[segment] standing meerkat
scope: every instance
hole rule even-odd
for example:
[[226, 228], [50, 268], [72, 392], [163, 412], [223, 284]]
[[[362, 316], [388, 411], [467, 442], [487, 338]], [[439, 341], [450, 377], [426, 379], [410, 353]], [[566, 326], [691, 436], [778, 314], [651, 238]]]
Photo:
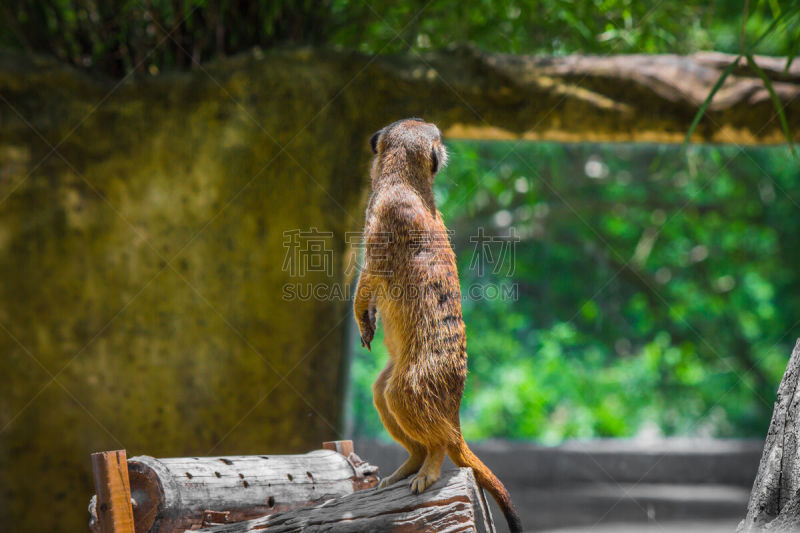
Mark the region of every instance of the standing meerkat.
[[372, 191], [367, 208], [364, 233], [365, 256], [356, 291], [354, 310], [361, 334], [362, 345], [369, 349], [376, 327], [376, 311], [380, 313], [390, 360], [373, 385], [374, 403], [388, 432], [409, 451], [409, 459], [379, 485], [385, 487], [415, 474], [410, 483], [412, 492], [420, 494], [438, 479], [446, 452], [457, 466], [472, 468], [478, 483], [492, 494], [504, 513], [512, 532], [522, 531], [520, 519], [503, 484], [469, 449], [461, 434], [459, 412], [467, 370], [465, 325], [462, 317], [460, 288], [455, 258], [443, 220], [435, 205], [432, 187], [436, 172], [448, 161], [440, 130], [433, 124], [413, 118], [396, 122], [375, 133], [369, 141], [375, 155], [371, 169]]

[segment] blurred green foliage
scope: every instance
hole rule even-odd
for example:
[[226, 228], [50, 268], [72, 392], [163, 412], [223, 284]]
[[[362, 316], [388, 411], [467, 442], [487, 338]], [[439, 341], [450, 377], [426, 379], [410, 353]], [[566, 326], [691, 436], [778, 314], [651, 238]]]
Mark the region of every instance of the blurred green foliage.
[[[410, 2], [331, 0], [131, 0], [115, 1], [81, 0], [8, 0], [1, 5], [0, 46], [49, 54], [77, 66], [115, 76], [155, 74], [166, 68], [189, 68], [196, 63], [258, 47], [305, 45], [338, 47], [370, 53], [402, 53], [444, 48], [451, 44], [468, 42], [494, 52], [560, 54], [577, 52], [602, 54], [625, 53], [686, 53], [701, 49], [740, 52], [744, 8], [740, 0], [639, 2], [632, 0], [503, 0], [493, 1], [415, 0]], [[797, 1], [760, 0], [749, 2], [745, 32], [747, 42], [759, 37], [781, 13]], [[800, 28], [788, 22], [775, 28], [755, 52], [790, 56], [800, 40]]]
[[[795, 339], [800, 335], [800, 222], [800, 170], [785, 148], [692, 147], [685, 153], [675, 146], [450, 142], [451, 164], [437, 178], [436, 193], [458, 257], [471, 368], [461, 413], [466, 438], [506, 437], [534, 438], [549, 444], [567, 438], [630, 436], [642, 433], [673, 435], [763, 436], [769, 422], [776, 389]], [[371, 354], [360, 348], [355, 351], [350, 402], [355, 434], [386, 436], [371, 404], [371, 382], [386, 360], [385, 348], [379, 338]], [[490, 237], [518, 236], [513, 256], [495, 247], [492, 257], [497, 269], [488, 264], [481, 275], [474, 258], [487, 255], [479, 243], [469, 241], [481, 228]], [[489, 286], [517, 287], [518, 298], [490, 298]], [[477, 299], [468, 295], [475, 286], [484, 288]]]

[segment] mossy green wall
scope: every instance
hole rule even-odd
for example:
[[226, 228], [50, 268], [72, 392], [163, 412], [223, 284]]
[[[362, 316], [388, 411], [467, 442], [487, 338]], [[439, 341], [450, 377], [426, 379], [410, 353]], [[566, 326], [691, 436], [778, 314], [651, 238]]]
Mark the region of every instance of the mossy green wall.
[[[370, 131], [349, 121], [358, 100], [351, 94], [334, 95], [353, 73], [319, 66], [305, 69], [301, 57], [273, 61], [242, 58], [202, 72], [123, 85], [103, 100], [115, 85], [44, 67], [21, 73], [9, 67], [1, 80], [0, 119], [0, 373], [0, 494], [5, 531], [82, 531], [86, 526], [88, 497], [93, 493], [89, 453], [125, 447], [130, 455], [171, 456], [306, 451], [337, 437], [341, 405], [341, 373], [349, 303], [283, 301], [281, 286], [291, 280], [282, 269], [285, 253], [283, 231], [295, 228], [333, 231], [334, 273], [343, 272], [344, 231], [359, 231]], [[304, 281], [329, 283], [342, 280], [312, 273]], [[53, 145], [65, 138], [55, 154], [25, 120]], [[358, 145], [342, 151], [353, 135]], [[318, 142], [336, 136], [340, 143]]]

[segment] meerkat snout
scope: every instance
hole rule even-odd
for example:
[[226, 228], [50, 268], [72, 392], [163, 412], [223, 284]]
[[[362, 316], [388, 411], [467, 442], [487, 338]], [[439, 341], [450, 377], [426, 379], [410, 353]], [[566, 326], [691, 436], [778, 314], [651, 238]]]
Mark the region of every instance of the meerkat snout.
[[442, 142], [440, 135], [439, 139], [438, 144], [434, 144], [431, 154], [431, 158], [433, 163], [433, 168], [432, 170], [435, 175], [441, 168], [444, 168], [448, 162], [448, 154], [446, 148]]

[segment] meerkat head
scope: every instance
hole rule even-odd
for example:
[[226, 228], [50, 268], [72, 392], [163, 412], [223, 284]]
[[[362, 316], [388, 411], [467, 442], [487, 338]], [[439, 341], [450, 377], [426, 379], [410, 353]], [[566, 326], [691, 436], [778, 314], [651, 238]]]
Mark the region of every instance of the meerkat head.
[[373, 167], [378, 175], [383, 167], [399, 164], [422, 170], [422, 174], [432, 183], [433, 178], [439, 170], [447, 164], [448, 157], [446, 149], [442, 141], [442, 135], [438, 127], [419, 118], [409, 118], [392, 123], [372, 135], [370, 142], [372, 150], [376, 155]]

